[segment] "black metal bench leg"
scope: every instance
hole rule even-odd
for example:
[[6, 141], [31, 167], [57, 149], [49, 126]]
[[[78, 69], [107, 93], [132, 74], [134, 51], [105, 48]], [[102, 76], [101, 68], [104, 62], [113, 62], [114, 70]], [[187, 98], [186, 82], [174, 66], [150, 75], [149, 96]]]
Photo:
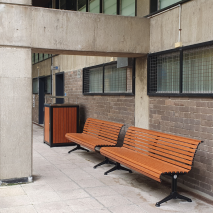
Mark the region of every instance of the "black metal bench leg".
[[115, 164], [117, 165], [103, 174], [106, 175], [111, 172], [117, 170], [122, 170], [129, 171], [129, 173], [133, 173], [132, 172], [131, 170], [124, 167], [119, 164], [121, 163], [117, 163]]
[[106, 164], [111, 164], [115, 165], [116, 164], [109, 159], [110, 158], [105, 157], [105, 160], [102, 162], [98, 164], [93, 167], [95, 169], [100, 166]]
[[158, 207], [160, 207], [161, 204], [168, 201], [172, 199], [181, 199], [185, 200], [189, 202], [193, 202], [192, 201], [191, 199], [181, 195], [177, 192], [177, 177], [179, 176], [175, 175], [172, 175], [172, 193], [171, 191], [170, 195], [158, 202], [157, 202], [155, 206]]
[[177, 194], [177, 198], [180, 199], [187, 200], [185, 201], [191, 202], [193, 201], [189, 198], [179, 194]]
[[83, 150], [88, 152], [90, 151], [84, 148], [79, 145], [77, 145], [77, 147], [69, 151], [68, 153], [70, 153], [77, 150]]

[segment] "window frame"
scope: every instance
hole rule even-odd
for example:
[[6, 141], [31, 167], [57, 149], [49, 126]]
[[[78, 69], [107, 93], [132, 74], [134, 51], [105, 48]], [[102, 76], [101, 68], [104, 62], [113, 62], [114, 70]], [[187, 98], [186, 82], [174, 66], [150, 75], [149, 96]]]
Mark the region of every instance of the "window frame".
[[[117, 61], [115, 61], [107, 63], [97, 65], [89, 67], [87, 67], [83, 68], [83, 72], [82, 85], [82, 94], [86, 96], [134, 96], [135, 94], [135, 58], [133, 58], [132, 75], [132, 92], [126, 93], [123, 92], [119, 93], [115, 92], [109, 93], [104, 93], [104, 68], [105, 66], [117, 64]], [[85, 71], [89, 69], [100, 68], [98, 67], [103, 67], [103, 92], [101, 93], [88, 93], [83, 91], [85, 91], [84, 88], [85, 72]]]
[[164, 8], [157, 10], [153, 12], [151, 12], [151, 2], [152, 0], [149, 1], [149, 7], [150, 5], [149, 9], [150, 7], [149, 15], [144, 16], [147, 18], [154, 15], [162, 12], [169, 9], [181, 4], [187, 3], [188, 2], [192, 0], [181, 0]]
[[[211, 46], [213, 45], [213, 41], [207, 41], [209, 42], [205, 42], [191, 45], [173, 49], [163, 51], [159, 52], [153, 53], [148, 54], [147, 59], [147, 95], [150, 96], [159, 96], [163, 97], [167, 96], [172, 97], [213, 97], [213, 93], [183, 93], [182, 88], [183, 90], [183, 52], [187, 50], [191, 50], [204, 47]], [[150, 92], [151, 83], [150, 80], [150, 57], [155, 56], [171, 53], [176, 53], [174, 52], [179, 52], [180, 56], [180, 75], [179, 88], [179, 93], [154, 93]]]

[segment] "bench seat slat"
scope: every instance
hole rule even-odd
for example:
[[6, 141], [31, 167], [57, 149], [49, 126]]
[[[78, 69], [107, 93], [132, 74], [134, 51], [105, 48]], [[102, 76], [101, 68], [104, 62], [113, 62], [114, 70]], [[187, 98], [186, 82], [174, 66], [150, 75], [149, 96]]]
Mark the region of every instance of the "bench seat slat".
[[78, 143], [82, 145], [88, 147], [86, 148], [91, 148], [92, 146], [92, 150], [94, 150], [95, 146], [100, 145], [104, 145], [106, 146], [111, 145], [115, 145], [112, 143], [110, 143], [103, 140], [97, 139], [99, 138], [95, 138], [92, 136], [90, 136], [86, 134], [80, 133], [68, 133], [64, 136], [68, 139], [76, 143]]
[[128, 145], [124, 144], [123, 147], [131, 150], [136, 152], [137, 154], [137, 152], [142, 154], [142, 153], [148, 156], [150, 156], [157, 159], [161, 160], [162, 162], [166, 162], [171, 164], [174, 165], [184, 168], [189, 169], [191, 168], [191, 165], [186, 164], [170, 159], [154, 154], [150, 152], [149, 153], [146, 151], [142, 151], [142, 150], [139, 152], [135, 149], [130, 148], [132, 149], [130, 149]]
[[142, 167], [141, 169], [153, 176], [160, 178], [160, 175], [164, 173], [175, 172], [177, 173], [186, 172], [186, 173], [190, 170], [184, 168], [169, 164], [170, 163], [163, 162], [159, 160], [146, 155], [140, 154], [142, 153], [137, 153], [134, 151], [124, 148], [125, 147], [119, 148], [112, 148], [109, 147], [105, 148], [101, 148], [101, 153], [105, 156], [114, 156], [114, 159], [118, 162], [122, 161], [123, 159], [132, 163], [140, 167]]

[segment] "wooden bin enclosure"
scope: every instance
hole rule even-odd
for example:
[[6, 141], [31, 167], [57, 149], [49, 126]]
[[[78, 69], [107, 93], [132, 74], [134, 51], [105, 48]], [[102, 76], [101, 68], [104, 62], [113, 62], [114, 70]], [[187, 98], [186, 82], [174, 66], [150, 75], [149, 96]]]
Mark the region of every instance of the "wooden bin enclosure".
[[68, 133], [78, 133], [79, 131], [79, 106], [77, 105], [63, 104], [45, 104], [44, 107], [44, 143], [48, 144], [50, 147], [61, 146], [67, 146], [75, 144], [71, 142], [69, 140], [65, 138], [65, 134]]

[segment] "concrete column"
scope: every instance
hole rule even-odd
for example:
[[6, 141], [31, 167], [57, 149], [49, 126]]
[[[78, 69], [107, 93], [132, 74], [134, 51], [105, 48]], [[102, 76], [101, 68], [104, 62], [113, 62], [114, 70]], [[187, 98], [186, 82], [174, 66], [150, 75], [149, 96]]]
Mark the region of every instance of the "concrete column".
[[147, 57], [142, 57], [144, 58], [137, 58], [136, 61], [136, 78], [135, 85], [136, 83], [135, 92], [135, 126], [138, 127], [142, 128], [149, 129], [149, 98], [147, 95]]
[[0, 180], [28, 177], [32, 175], [32, 76], [31, 53], [31, 49], [27, 48], [14, 48], [0, 47]]

